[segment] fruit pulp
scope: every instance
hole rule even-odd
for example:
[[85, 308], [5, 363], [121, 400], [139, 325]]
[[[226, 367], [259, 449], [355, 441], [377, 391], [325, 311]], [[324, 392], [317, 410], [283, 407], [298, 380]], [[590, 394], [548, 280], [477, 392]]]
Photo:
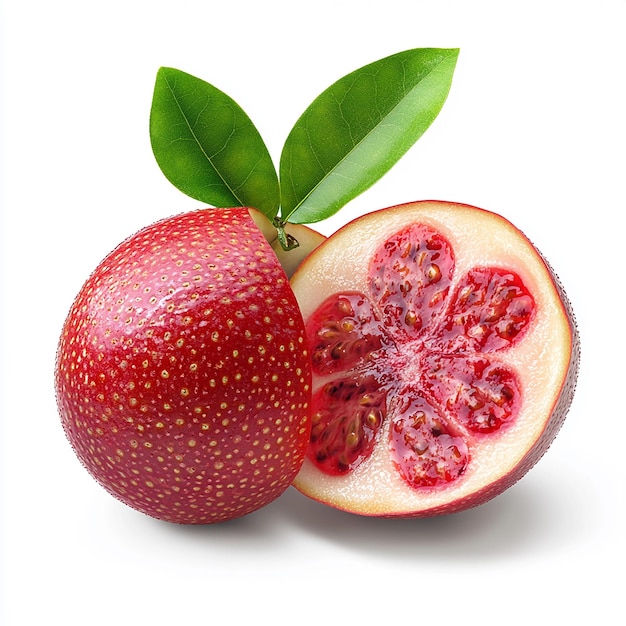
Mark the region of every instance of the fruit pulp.
[[[386, 239], [373, 256], [369, 269], [369, 294], [349, 293], [333, 295], [318, 309], [306, 325], [311, 344], [314, 371], [320, 375], [330, 370], [340, 375], [317, 392], [313, 401], [314, 430], [308, 457], [322, 469], [335, 473], [348, 472], [368, 457], [385, 418], [391, 420], [390, 445], [399, 473], [414, 488], [438, 486], [460, 478], [468, 464], [472, 437], [495, 433], [515, 418], [521, 398], [516, 373], [490, 357], [520, 339], [534, 312], [533, 300], [519, 277], [510, 272], [489, 268], [475, 268], [462, 277], [453, 292], [451, 286], [455, 263], [452, 247], [440, 233], [424, 225], [412, 225]], [[349, 371], [347, 380], [340, 376]]]
[[[430, 513], [459, 510], [488, 498], [514, 483], [542, 454], [560, 426], [570, 402], [577, 363], [575, 329], [551, 271], [529, 241], [502, 217], [472, 207], [432, 201], [381, 210], [346, 226], [307, 260], [291, 281], [306, 321], [313, 365], [314, 385], [311, 440], [305, 464], [295, 483], [302, 492], [340, 508], [366, 514], [393, 515]], [[352, 245], [352, 250], [344, 254], [336, 277], [329, 271], [343, 248]]]

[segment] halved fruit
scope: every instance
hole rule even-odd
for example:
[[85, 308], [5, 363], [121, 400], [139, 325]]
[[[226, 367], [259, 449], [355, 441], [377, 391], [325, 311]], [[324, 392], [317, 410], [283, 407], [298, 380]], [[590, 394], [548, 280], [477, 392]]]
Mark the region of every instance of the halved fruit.
[[564, 420], [573, 397], [579, 362], [579, 341], [571, 307], [553, 271], [523, 233], [499, 215], [470, 206], [443, 202], [425, 201], [384, 209], [359, 218], [339, 230], [307, 258], [290, 280], [305, 320], [313, 367], [312, 433], [306, 460], [294, 484], [304, 494], [335, 507], [366, 516], [427, 516], [458, 511], [483, 503], [510, 487], [538, 461], [555, 437]]

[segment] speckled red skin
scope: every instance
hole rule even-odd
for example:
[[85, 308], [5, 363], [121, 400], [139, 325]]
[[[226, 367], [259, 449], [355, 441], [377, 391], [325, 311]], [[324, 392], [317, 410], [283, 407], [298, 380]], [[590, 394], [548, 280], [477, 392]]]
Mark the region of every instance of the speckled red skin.
[[179, 215], [153, 224], [126, 240], [104, 259], [81, 289], [65, 321], [58, 349], [55, 380], [58, 405], [65, 433], [83, 465], [105, 489], [127, 505], [158, 519], [185, 524], [207, 524], [243, 516], [273, 501], [291, 484], [303, 461], [310, 432], [310, 367], [301, 315], [285, 274], [272, 251], [245, 208], [214, 211], [207, 209]]

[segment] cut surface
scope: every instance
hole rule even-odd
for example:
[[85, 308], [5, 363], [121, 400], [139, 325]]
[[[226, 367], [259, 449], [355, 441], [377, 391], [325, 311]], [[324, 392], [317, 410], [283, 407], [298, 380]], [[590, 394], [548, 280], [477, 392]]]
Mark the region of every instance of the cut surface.
[[574, 323], [559, 285], [533, 245], [503, 217], [471, 207], [439, 202], [425, 202], [386, 209], [356, 220], [334, 235], [307, 260], [291, 281], [305, 319], [313, 365], [312, 435], [305, 463], [294, 484], [305, 494], [339, 508], [368, 515], [426, 515], [457, 510], [480, 503], [507, 488], [529, 469], [547, 448], [563, 420], [573, 393], [578, 354]]

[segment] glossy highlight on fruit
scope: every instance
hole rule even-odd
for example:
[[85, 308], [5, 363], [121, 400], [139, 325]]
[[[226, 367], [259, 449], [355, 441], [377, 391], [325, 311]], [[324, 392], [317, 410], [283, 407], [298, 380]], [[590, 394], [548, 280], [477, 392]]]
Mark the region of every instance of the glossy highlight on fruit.
[[58, 349], [55, 381], [58, 405], [65, 432], [81, 462], [105, 489], [129, 506], [158, 519], [185, 524], [213, 523], [245, 515], [276, 499], [290, 484], [303, 462], [310, 431], [310, 394], [311, 372], [303, 322], [287, 277], [259, 226], [266, 221], [258, 212], [244, 208], [214, 210], [205, 209], [177, 215], [153, 224], [127, 239], [102, 261], [80, 290], [64, 325]]
[[555, 275], [528, 239], [504, 218], [484, 210], [460, 204], [425, 201], [385, 209], [354, 220], [327, 240], [299, 267], [291, 281], [305, 320], [313, 370], [312, 431], [306, 462], [293, 483], [304, 494], [335, 507], [364, 515], [391, 516], [426, 516], [459, 511], [489, 500], [516, 482], [537, 462], [554, 438], [564, 420], [573, 396], [579, 361], [578, 337], [571, 308]]

